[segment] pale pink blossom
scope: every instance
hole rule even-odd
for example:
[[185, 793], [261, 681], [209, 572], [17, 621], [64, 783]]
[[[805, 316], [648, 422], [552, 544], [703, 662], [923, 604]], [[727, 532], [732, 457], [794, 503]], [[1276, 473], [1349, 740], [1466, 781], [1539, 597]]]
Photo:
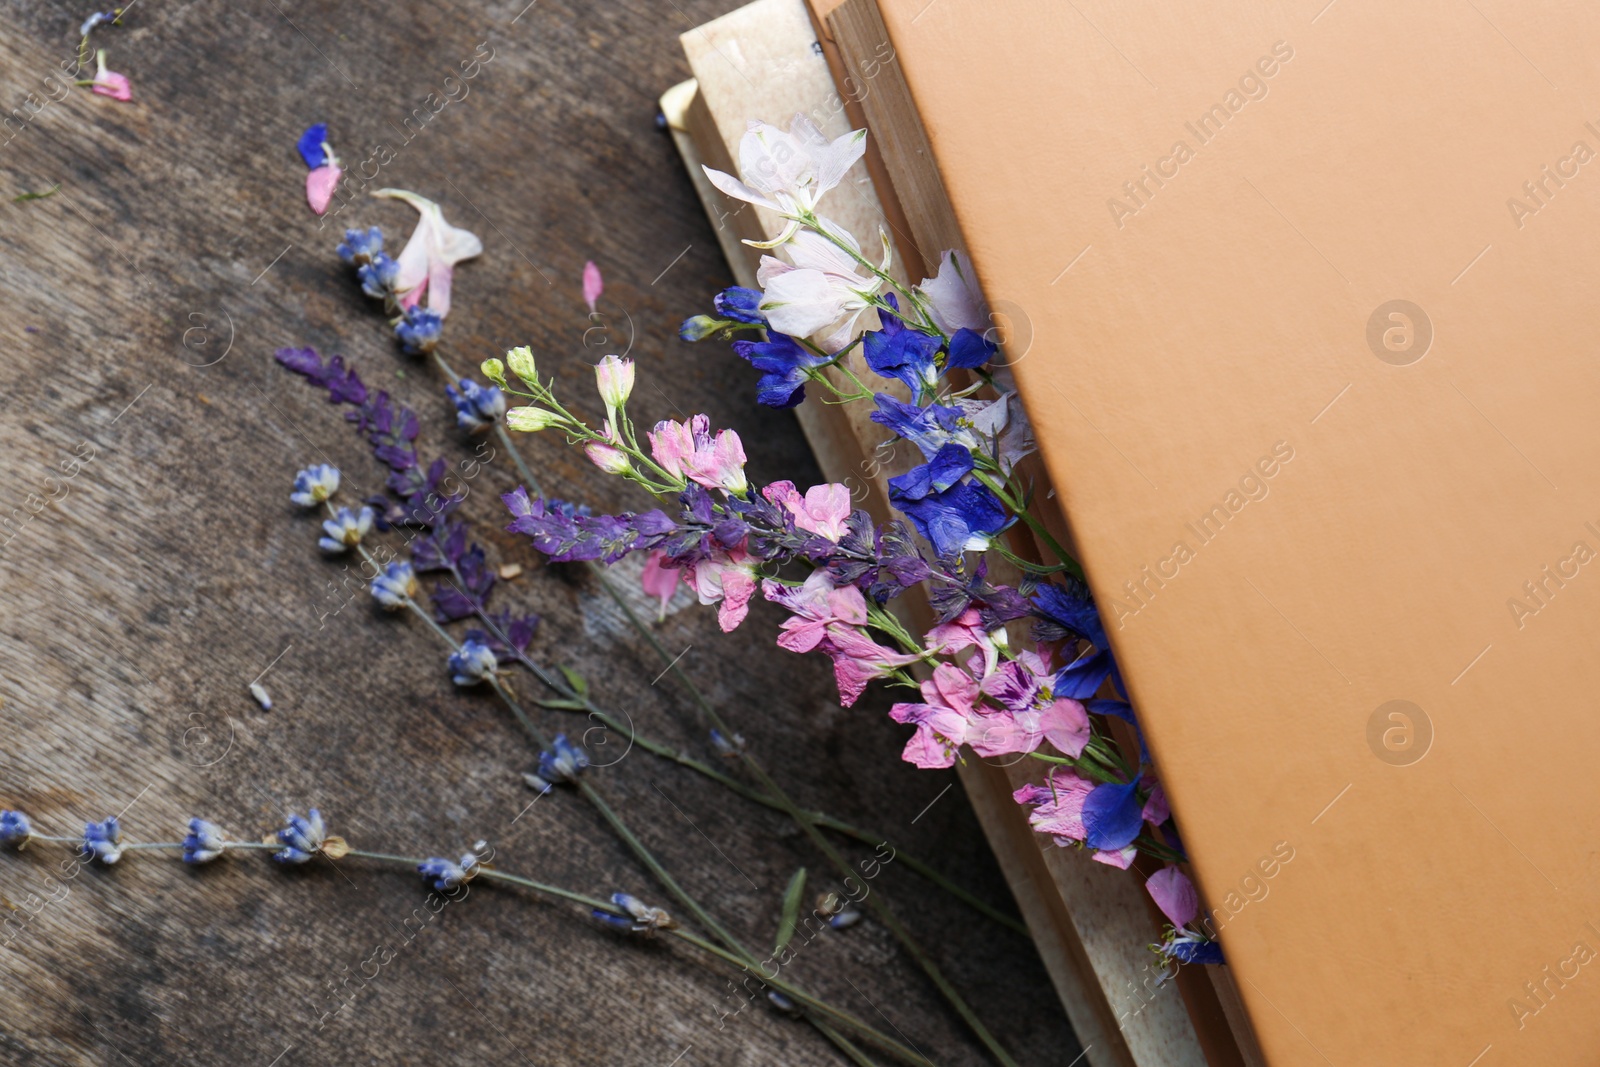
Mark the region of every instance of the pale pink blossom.
[[306, 194], [308, 203], [314, 213], [320, 216], [326, 213], [342, 175], [342, 170], [335, 161], [308, 171], [306, 182]]
[[1057, 844], [1064, 847], [1081, 843], [1087, 833], [1082, 816], [1083, 804], [1096, 785], [1067, 767], [1056, 767], [1050, 774], [1045, 785], [1028, 785], [1017, 790], [1013, 795], [1018, 804], [1034, 806], [1029, 818], [1030, 825], [1038, 832], [1051, 835]]
[[[742, 180], [708, 167], [702, 168], [713, 185], [728, 196], [791, 216], [814, 211], [821, 197], [838, 184], [865, 152], [866, 130], [855, 130], [830, 142], [804, 113], [796, 113], [787, 131], [760, 121], [751, 121], [739, 144], [739, 169]], [[774, 242], [748, 242], [767, 248], [788, 240], [799, 227], [793, 220]]]
[[[859, 274], [857, 260], [823, 236], [808, 231], [798, 234], [788, 247], [791, 264], [770, 256], [763, 256], [756, 277], [764, 292], [758, 307], [775, 330], [796, 337], [816, 336], [820, 345], [832, 352], [850, 341], [858, 317], [871, 306], [871, 298], [882, 288], [880, 279]], [[854, 239], [842, 230], [835, 234], [855, 249]]]
[[922, 656], [901, 654], [872, 640], [863, 630], [870, 617], [861, 591], [851, 584], [835, 588], [823, 570], [815, 570], [801, 587], [790, 587], [769, 579], [763, 583], [763, 596], [795, 613], [782, 624], [778, 645], [793, 652], [822, 651], [832, 659], [843, 706], [852, 706], [871, 680], [884, 676], [894, 669], [920, 660]]
[[949, 335], [966, 327], [981, 333], [989, 326], [987, 312], [982, 295], [977, 285], [971, 262], [963, 251], [951, 250], [941, 254], [939, 269], [934, 278], [922, 280], [918, 288], [926, 297], [935, 322]]
[[684, 575], [702, 605], [719, 604], [718, 621], [723, 632], [733, 631], [746, 617], [750, 600], [756, 588], [756, 568], [758, 561], [741, 547], [732, 551], [715, 550], [709, 559], [694, 562], [683, 567]]
[[1170, 809], [1165, 795], [1164, 787], [1157, 781], [1153, 786], [1142, 811], [1142, 818], [1155, 827], [1159, 827], [1170, 818]]
[[786, 502], [786, 507], [794, 514], [796, 527], [818, 535], [836, 544], [847, 530], [846, 524], [852, 510], [852, 500], [850, 490], [843, 484], [831, 483], [810, 487], [801, 500]]
[[93, 92], [123, 102], [131, 102], [131, 84], [125, 75], [108, 70], [106, 64], [106, 50], [100, 49], [96, 53], [97, 65], [97, 72], [91, 86]]
[[593, 440], [584, 446], [585, 455], [598, 467], [609, 474], [620, 475], [632, 469], [631, 461], [623, 451], [609, 444]]
[[404, 307], [414, 306], [426, 296], [428, 309], [444, 317], [449, 312], [454, 265], [458, 262], [475, 257], [484, 251], [481, 240], [470, 232], [447, 223], [438, 204], [412, 192], [394, 189], [382, 189], [371, 194], [376, 197], [399, 199], [413, 206], [419, 213], [419, 222], [397, 260], [398, 270], [395, 285]]
[[998, 662], [998, 651], [992, 639], [982, 627], [980, 614], [977, 608], [970, 608], [949, 622], [936, 626], [925, 635], [924, 644], [930, 653], [953, 655], [968, 647], [975, 647], [981, 652], [983, 659], [983, 677], [987, 677], [996, 669]]
[[665, 619], [666, 607], [679, 586], [682, 576], [681, 568], [662, 566], [665, 556], [664, 552], [656, 550], [650, 553], [641, 574], [641, 587], [647, 595], [657, 598], [661, 604], [657, 619]]
[[687, 477], [707, 488], [719, 488], [736, 495], [743, 495], [748, 488], [744, 467], [746, 457], [738, 434], [731, 430], [722, 430], [713, 436], [709, 431], [709, 420], [704, 414], [693, 416], [688, 425], [665, 419], [647, 434], [656, 463], [675, 477]]
[[1094, 861], [1125, 870], [1129, 868], [1138, 852], [1137, 846], [1131, 844], [1119, 850], [1094, 850], [1091, 857]]
[[915, 654], [902, 654], [875, 642], [860, 629], [835, 623], [828, 627], [828, 635], [821, 647], [832, 658], [842, 706], [851, 707], [872, 680], [888, 676], [893, 670], [919, 661], [922, 657]]
[[[922, 703], [897, 703], [891, 708], [890, 717], [895, 721], [916, 726], [918, 730], [905, 747], [903, 758], [924, 769], [952, 766], [960, 745], [969, 741], [973, 726], [974, 706], [980, 694], [976, 681], [964, 671], [950, 663], [940, 663], [931, 676], [921, 684]], [[979, 744], [985, 743], [980, 732]]]
[[1151, 876], [1146, 882], [1146, 888], [1162, 912], [1175, 927], [1183, 928], [1195, 919], [1199, 912], [1198, 893], [1190, 880], [1177, 866], [1169, 866]]
[[583, 271], [582, 280], [583, 297], [591, 314], [595, 314], [597, 302], [603, 291], [603, 282], [600, 270], [593, 261], [586, 261]]

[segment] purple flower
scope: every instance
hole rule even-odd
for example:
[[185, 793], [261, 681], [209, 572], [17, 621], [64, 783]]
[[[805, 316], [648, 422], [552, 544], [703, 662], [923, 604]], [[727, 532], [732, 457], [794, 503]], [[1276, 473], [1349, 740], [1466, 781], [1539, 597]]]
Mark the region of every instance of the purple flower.
[[[921, 396], [932, 390], [937, 383], [938, 373], [936, 359], [941, 343], [939, 338], [906, 326], [899, 317], [879, 309], [882, 329], [866, 333], [863, 339], [863, 355], [869, 367], [881, 377], [899, 379], [911, 389], [913, 396]], [[884, 295], [884, 299], [892, 308], [899, 306], [893, 293]]]
[[1091, 649], [1056, 673], [1053, 684], [1053, 690], [1057, 697], [1085, 700], [1093, 697], [1112, 670], [1114, 665], [1110, 651], [1105, 649]]
[[548, 793], [554, 784], [572, 784], [576, 782], [580, 773], [590, 766], [590, 761], [583, 747], [569, 742], [565, 734], [555, 736], [551, 751], [541, 752], [537, 772], [524, 774], [525, 783], [540, 793]]
[[935, 404], [922, 407], [905, 403], [887, 394], [879, 393], [874, 397], [877, 408], [870, 416], [871, 420], [887, 427], [897, 436], [910, 441], [918, 447], [926, 459], [930, 459], [962, 429], [958, 423], [964, 413], [958, 408]]
[[370, 587], [373, 598], [387, 610], [397, 610], [405, 607], [417, 593], [418, 585], [413, 567], [406, 562], [396, 561], [388, 564], [383, 573], [372, 580]]
[[120, 844], [120, 826], [116, 817], [110, 817], [100, 823], [91, 822], [86, 823], [81, 850], [83, 855], [107, 865], [115, 864], [120, 858], [122, 851]]
[[479, 684], [494, 677], [500, 664], [494, 651], [481, 641], [469, 639], [448, 657], [448, 668], [456, 685], [465, 687]]
[[592, 909], [592, 916], [614, 927], [649, 938], [654, 936], [658, 930], [673, 929], [678, 925], [669, 913], [662, 909], [646, 905], [627, 893], [614, 893], [611, 899], [618, 910], [614, 912]]
[[482, 386], [470, 379], [462, 378], [457, 386], [446, 386], [447, 394], [455, 406], [459, 426], [476, 433], [491, 428], [507, 409], [504, 395], [498, 387]]
[[1165, 956], [1183, 963], [1200, 964], [1223, 964], [1225, 961], [1221, 947], [1218, 942], [1201, 938], [1197, 935], [1186, 933], [1155, 947]]
[[1066, 585], [1042, 584], [1035, 589], [1030, 599], [1032, 611], [1042, 622], [1035, 627], [1037, 640], [1044, 641], [1059, 640], [1068, 635], [1089, 640], [1099, 649], [1107, 649], [1109, 645], [1102, 623], [1087, 586], [1079, 580], [1069, 579]]
[[767, 318], [757, 309], [763, 293], [759, 290], [738, 286], [733, 286], [719, 293], [713, 300], [715, 310], [722, 318], [742, 323], [763, 326], [767, 325]]
[[815, 368], [828, 362], [827, 357], [814, 354], [787, 335], [771, 332], [766, 342], [740, 340], [732, 343], [736, 354], [750, 362], [755, 369], [763, 372], [757, 387], [757, 399], [761, 405], [776, 408], [794, 407], [805, 399], [804, 387]]
[[395, 334], [407, 355], [426, 355], [434, 350], [442, 333], [442, 316], [436, 312], [415, 305], [405, 309], [402, 320], [395, 325]]
[[954, 443], [944, 445], [927, 463], [899, 476], [889, 479], [890, 490], [906, 500], [920, 500], [934, 493], [944, 492], [952, 487], [973, 470], [974, 465], [971, 451]]
[[313, 507], [331, 498], [338, 490], [340, 483], [340, 473], [338, 469], [328, 464], [318, 464], [297, 472], [290, 498], [293, 503], [302, 507]]
[[998, 346], [983, 335], [972, 329], [963, 327], [952, 336], [948, 346], [948, 352], [945, 368], [977, 368], [988, 362], [998, 352]]
[[340, 507], [334, 517], [323, 521], [324, 536], [319, 539], [319, 546], [326, 552], [333, 554], [343, 553], [349, 548], [359, 545], [366, 535], [370, 533], [374, 522], [374, 511], [369, 507], [363, 506], [357, 514], [347, 507]]
[[967, 550], [984, 551], [994, 535], [1006, 528], [1012, 520], [998, 497], [985, 486], [960, 481], [947, 490], [912, 500], [891, 487], [890, 503], [903, 513], [922, 536], [932, 543], [939, 558], [950, 559]]
[[462, 854], [459, 862], [437, 857], [427, 859], [416, 868], [424, 879], [432, 882], [433, 887], [436, 891], [443, 892], [456, 887], [472, 879], [477, 874], [478, 860], [472, 853]]
[[32, 833], [30, 822], [23, 813], [13, 810], [2, 810], [0, 814], [0, 844], [20, 848], [26, 843]]
[[528, 535], [536, 548], [555, 562], [585, 561], [599, 559], [612, 563], [633, 551], [656, 548], [679, 527], [663, 513], [656, 509], [640, 514], [594, 515], [557, 499], [532, 499], [524, 487], [501, 497], [514, 517], [507, 530]]
[[398, 263], [385, 253], [378, 251], [372, 255], [371, 261], [358, 267], [357, 274], [364, 294], [374, 299], [386, 300], [395, 296], [394, 288], [398, 275]]
[[346, 230], [344, 242], [339, 245], [336, 250], [341, 259], [348, 264], [363, 265], [373, 262], [382, 252], [384, 241], [383, 233], [379, 227], [372, 227], [367, 230], [351, 229]]
[[280, 863], [293, 864], [302, 864], [308, 861], [321, 850], [326, 839], [324, 823], [318, 809], [311, 808], [306, 818], [292, 812], [286, 826], [277, 832], [277, 838], [283, 848], [273, 853], [273, 858]]
[[207, 863], [221, 856], [225, 849], [226, 844], [222, 830], [215, 824], [200, 818], [191, 818], [189, 825], [189, 832], [183, 843], [183, 862], [196, 865]]

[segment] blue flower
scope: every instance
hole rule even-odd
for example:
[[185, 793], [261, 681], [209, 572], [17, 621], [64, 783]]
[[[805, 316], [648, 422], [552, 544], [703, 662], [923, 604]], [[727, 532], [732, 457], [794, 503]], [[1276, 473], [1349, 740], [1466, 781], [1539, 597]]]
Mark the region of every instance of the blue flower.
[[306, 818], [294, 813], [290, 815], [287, 826], [277, 832], [278, 841], [285, 847], [273, 854], [273, 858], [281, 863], [302, 864], [308, 861], [322, 849], [325, 839], [325, 825], [318, 809], [311, 808]]
[[97, 12], [90, 15], [80, 26], [80, 37], [88, 37], [94, 28], [100, 25], [114, 23], [118, 17], [117, 12]]
[[729, 738], [716, 729], [711, 729], [710, 734], [710, 741], [720, 756], [730, 759], [737, 759], [745, 749], [746, 743], [741, 734], [735, 733]]
[[292, 502], [303, 507], [313, 507], [331, 498], [338, 490], [340, 483], [340, 473], [337, 468], [327, 464], [319, 464], [297, 472], [294, 482], [294, 489], [290, 497]]
[[397, 610], [405, 607], [418, 591], [418, 585], [412, 564], [398, 560], [387, 565], [383, 573], [372, 580], [371, 591], [375, 600], [386, 609]]
[[403, 318], [395, 327], [395, 334], [402, 344], [404, 353], [412, 355], [430, 354], [438, 342], [442, 332], [442, 317], [433, 311], [417, 306], [405, 308]]
[[931, 543], [940, 559], [950, 559], [967, 550], [984, 551], [994, 536], [1012, 522], [999, 498], [984, 485], [960, 481], [945, 491], [932, 493], [920, 499], [910, 499], [891, 486], [890, 503], [905, 514], [919, 533]]
[[334, 517], [324, 521], [323, 526], [326, 535], [319, 539], [319, 546], [325, 551], [331, 553], [343, 553], [349, 548], [360, 544], [364, 537], [371, 532], [375, 517], [371, 507], [363, 506], [358, 513], [354, 513], [347, 507], [340, 507]]
[[649, 938], [654, 936], [658, 930], [673, 929], [678, 925], [669, 913], [662, 909], [647, 905], [628, 894], [619, 892], [612, 895], [611, 899], [619, 912], [604, 911], [592, 908], [592, 916], [614, 927]]
[[929, 462], [902, 475], [889, 479], [891, 490], [906, 500], [921, 500], [934, 493], [944, 492], [957, 484], [962, 478], [974, 469], [973, 459], [969, 450], [957, 444], [947, 444], [941, 448]]
[[949, 344], [945, 368], [977, 368], [988, 362], [998, 352], [998, 346], [984, 335], [964, 326], [952, 336]]
[[30, 822], [23, 813], [13, 810], [2, 810], [0, 814], [0, 845], [7, 845], [20, 848], [27, 842], [32, 832]]
[[1125, 848], [1137, 838], [1142, 828], [1144, 800], [1139, 797], [1137, 789], [1140, 780], [1137, 775], [1128, 783], [1104, 783], [1096, 786], [1083, 802], [1082, 819], [1086, 832], [1084, 840], [1092, 848], [1115, 851]]
[[454, 888], [472, 879], [477, 874], [478, 860], [471, 852], [461, 855], [459, 863], [443, 858], [436, 857], [427, 859], [416, 868], [425, 880], [431, 880], [434, 890], [441, 892]]
[[684, 320], [680, 326], [679, 333], [680, 339], [690, 342], [697, 342], [718, 334], [725, 326], [727, 322], [710, 315], [698, 314]]
[[358, 267], [357, 275], [365, 294], [374, 299], [387, 299], [395, 296], [394, 289], [399, 272], [398, 262], [385, 253], [379, 251], [373, 254], [370, 261]]
[[758, 306], [763, 294], [759, 290], [738, 286], [733, 286], [721, 292], [713, 300], [715, 310], [722, 318], [752, 325], [767, 325], [767, 318], [759, 312]]
[[200, 818], [191, 818], [189, 825], [189, 832], [183, 843], [183, 862], [199, 865], [209, 862], [221, 856], [226, 844], [222, 830], [217, 825]]
[[485, 644], [477, 640], [468, 638], [457, 651], [451, 653], [448, 662], [448, 667], [452, 674], [452, 681], [459, 686], [469, 686], [476, 685], [493, 677], [499, 666], [495, 653]]
[[373, 262], [382, 251], [384, 243], [384, 237], [380, 228], [374, 226], [365, 231], [357, 229], [347, 229], [344, 242], [337, 246], [336, 252], [344, 262], [354, 265], [363, 265]]
[[[895, 315], [880, 310], [881, 330], [868, 332], [863, 338], [863, 355], [869, 367], [881, 377], [899, 379], [911, 389], [913, 396], [921, 396], [935, 387], [938, 376], [936, 357], [941, 345], [939, 338], [908, 327]], [[894, 294], [886, 294], [884, 299], [893, 307], [898, 307]]]
[[1109, 649], [1097, 648], [1088, 651], [1056, 672], [1052, 686], [1054, 695], [1058, 699], [1086, 700], [1093, 697], [1115, 666]]
[[1155, 947], [1164, 956], [1185, 963], [1212, 964], [1221, 964], [1225, 962], [1221, 947], [1218, 942], [1201, 938], [1197, 935], [1186, 933]]
[[120, 844], [120, 826], [116, 817], [110, 817], [100, 823], [90, 822], [86, 824], [81, 850], [84, 855], [108, 865], [116, 863], [120, 858], [122, 851]]
[[1072, 580], [1065, 587], [1047, 583], [1039, 585], [1031, 596], [1031, 612], [1045, 623], [1054, 624], [1053, 628], [1037, 627], [1043, 640], [1057, 640], [1066, 635], [1058, 631], [1089, 640], [1099, 649], [1109, 648], [1108, 641], [1099, 615], [1087, 586], [1080, 581]]
[[495, 386], [482, 386], [470, 379], [462, 378], [459, 383], [459, 387], [446, 385], [446, 390], [456, 409], [459, 427], [475, 432], [480, 432], [492, 426], [505, 413], [506, 405], [504, 394]]
[[758, 382], [758, 403], [775, 408], [793, 407], [805, 399], [804, 387], [816, 367], [829, 362], [828, 358], [810, 352], [788, 335], [772, 332], [766, 342], [742, 340], [733, 342], [734, 352], [764, 374]]
[[922, 407], [905, 403], [887, 394], [879, 393], [874, 397], [877, 408], [870, 416], [871, 420], [888, 428], [899, 437], [909, 440], [918, 447], [925, 459], [930, 459], [959, 433], [976, 443], [976, 437], [959, 426], [963, 413], [958, 408], [935, 404]]
[[298, 150], [307, 167], [313, 169], [323, 166], [328, 162], [328, 132], [326, 123], [317, 123], [308, 127], [300, 137], [297, 143]]
[[541, 793], [549, 792], [554, 783], [575, 783], [580, 773], [591, 765], [586, 752], [581, 745], [571, 744], [563, 733], [555, 737], [552, 745], [553, 751], [541, 752], [537, 772], [524, 774], [524, 780], [530, 787]]

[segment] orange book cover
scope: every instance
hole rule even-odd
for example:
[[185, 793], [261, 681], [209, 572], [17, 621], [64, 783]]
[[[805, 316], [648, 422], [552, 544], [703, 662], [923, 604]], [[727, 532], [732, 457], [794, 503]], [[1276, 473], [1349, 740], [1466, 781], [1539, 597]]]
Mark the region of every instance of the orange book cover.
[[1033, 338], [1014, 370], [1226, 954], [1272, 1064], [1589, 1064], [1600, 1046], [1600, 821], [1594, 764], [1600, 753], [1600, 451], [1595, 242], [1600, 216], [1600, 11], [1570, 3], [1466, 0], [1156, 3], [1149, 0], [879, 0], [986, 296], [1028, 317]]

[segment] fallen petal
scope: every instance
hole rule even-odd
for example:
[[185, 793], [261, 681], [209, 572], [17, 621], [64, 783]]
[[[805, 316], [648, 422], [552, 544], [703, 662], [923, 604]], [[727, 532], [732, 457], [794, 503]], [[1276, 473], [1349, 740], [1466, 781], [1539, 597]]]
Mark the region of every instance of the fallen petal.
[[323, 165], [315, 168], [308, 173], [306, 181], [306, 194], [309, 205], [315, 214], [322, 215], [326, 213], [343, 172], [337, 165]]
[[597, 301], [603, 291], [603, 282], [600, 270], [593, 261], [587, 261], [584, 268], [582, 283], [584, 299], [589, 308], [591, 314], [595, 313]]

